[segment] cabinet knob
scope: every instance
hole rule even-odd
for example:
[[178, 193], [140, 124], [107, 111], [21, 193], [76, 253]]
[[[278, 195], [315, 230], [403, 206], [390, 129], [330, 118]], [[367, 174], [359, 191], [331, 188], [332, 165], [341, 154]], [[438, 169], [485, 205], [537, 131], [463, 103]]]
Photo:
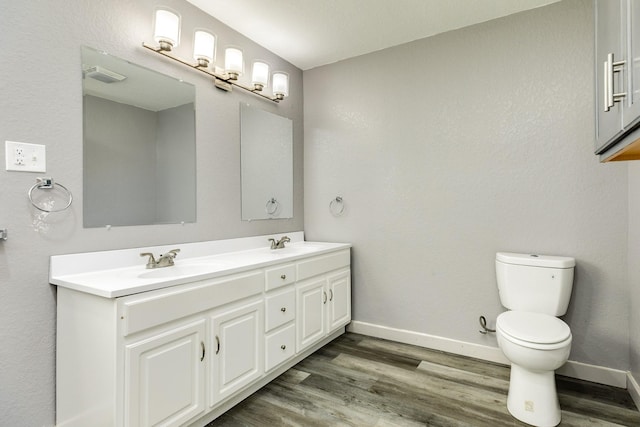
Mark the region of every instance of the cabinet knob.
[[282, 280], [286, 280], [286, 274], [284, 274], [280, 276]]
[[281, 312], [284, 312], [282, 313], [286, 312], [286, 307], [282, 307], [281, 310]]
[[281, 345], [281, 347], [279, 347], [283, 350], [286, 350], [286, 345]]

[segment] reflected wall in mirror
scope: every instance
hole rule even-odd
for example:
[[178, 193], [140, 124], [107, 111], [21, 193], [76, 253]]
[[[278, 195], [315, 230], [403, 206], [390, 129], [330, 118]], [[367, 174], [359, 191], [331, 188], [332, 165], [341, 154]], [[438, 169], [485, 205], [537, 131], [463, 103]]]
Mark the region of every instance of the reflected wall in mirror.
[[195, 86], [88, 47], [82, 47], [83, 105], [83, 197], [84, 227], [116, 226], [196, 222], [195, 90]]
[[242, 191], [242, 220], [293, 218], [293, 129], [292, 120], [251, 106], [242, 102], [240, 106], [241, 118], [241, 169]]

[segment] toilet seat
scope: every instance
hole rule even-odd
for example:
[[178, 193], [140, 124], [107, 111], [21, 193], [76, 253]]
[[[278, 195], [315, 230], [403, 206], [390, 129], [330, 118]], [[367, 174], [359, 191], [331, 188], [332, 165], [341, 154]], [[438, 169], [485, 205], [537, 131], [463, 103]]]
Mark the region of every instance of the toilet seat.
[[499, 315], [496, 321], [496, 327], [506, 339], [526, 347], [544, 350], [551, 350], [563, 347], [571, 342], [571, 332], [569, 326], [561, 320], [553, 316], [545, 314], [539, 313], [519, 311], [508, 311]]

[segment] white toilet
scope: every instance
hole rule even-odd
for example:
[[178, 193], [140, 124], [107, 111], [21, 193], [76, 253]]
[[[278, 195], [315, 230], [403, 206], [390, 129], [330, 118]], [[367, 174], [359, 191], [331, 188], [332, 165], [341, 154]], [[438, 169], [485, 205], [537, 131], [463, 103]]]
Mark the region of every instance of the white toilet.
[[501, 304], [510, 311], [499, 314], [496, 323], [496, 333], [499, 346], [511, 364], [511, 370], [507, 406], [510, 413], [519, 420], [538, 427], [550, 427], [560, 424], [561, 414], [555, 384], [555, 371], [568, 360], [572, 338], [569, 326], [557, 317], [566, 313], [572, 290], [575, 262], [575, 258], [511, 253], [496, 253], [496, 274]]

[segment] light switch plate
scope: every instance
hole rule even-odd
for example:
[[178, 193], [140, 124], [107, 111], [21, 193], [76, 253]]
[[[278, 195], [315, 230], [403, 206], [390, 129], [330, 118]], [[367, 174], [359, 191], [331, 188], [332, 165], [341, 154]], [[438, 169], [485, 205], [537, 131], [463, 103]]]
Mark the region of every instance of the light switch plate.
[[6, 170], [9, 171], [36, 172], [46, 172], [46, 150], [45, 145], [9, 141], [5, 141], [5, 148]]

